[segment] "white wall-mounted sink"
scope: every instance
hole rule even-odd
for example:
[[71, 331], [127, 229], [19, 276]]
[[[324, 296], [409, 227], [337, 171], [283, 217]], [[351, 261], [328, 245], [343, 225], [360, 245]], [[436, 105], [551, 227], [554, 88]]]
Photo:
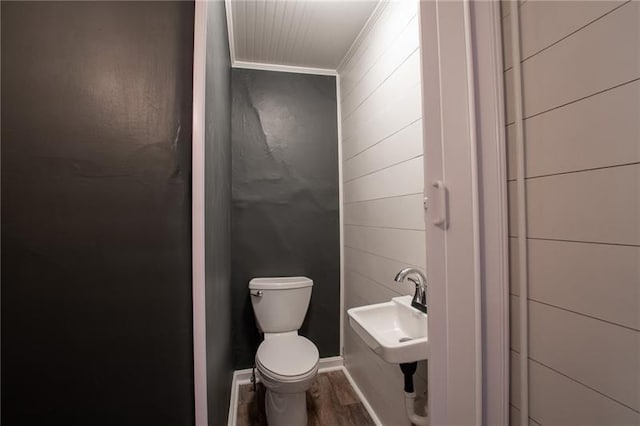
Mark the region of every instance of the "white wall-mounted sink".
[[349, 309], [348, 313], [350, 325], [371, 349], [383, 359], [390, 363], [407, 363], [427, 359], [429, 354], [429, 346], [427, 328], [428, 315], [410, 306], [411, 304], [412, 296], [395, 297], [389, 302], [363, 306]]

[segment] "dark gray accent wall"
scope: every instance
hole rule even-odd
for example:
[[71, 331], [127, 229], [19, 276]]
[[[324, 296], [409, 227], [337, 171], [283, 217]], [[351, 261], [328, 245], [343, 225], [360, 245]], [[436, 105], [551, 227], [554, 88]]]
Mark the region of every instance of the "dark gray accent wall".
[[260, 340], [248, 293], [248, 282], [253, 277], [304, 275], [314, 280], [311, 304], [300, 333], [309, 338], [317, 345], [321, 357], [339, 355], [340, 274], [337, 114], [335, 77], [265, 71], [234, 69], [232, 73], [232, 181], [233, 187], [232, 242], [233, 350], [235, 368], [251, 367]]
[[194, 421], [191, 278], [191, 234], [190, 177], [193, 31], [194, 5], [189, 2], [1, 2], [1, 68], [2, 312], [2, 425], [191, 425]]
[[233, 370], [231, 355], [231, 240], [231, 71], [224, 1], [208, 2], [207, 14], [205, 125], [205, 272], [206, 325], [208, 422], [210, 426], [226, 424]]

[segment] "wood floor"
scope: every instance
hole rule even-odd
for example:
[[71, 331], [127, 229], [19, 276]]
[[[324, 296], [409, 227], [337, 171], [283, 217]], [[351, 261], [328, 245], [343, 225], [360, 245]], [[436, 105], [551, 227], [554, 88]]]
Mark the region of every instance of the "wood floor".
[[[330, 372], [319, 374], [306, 395], [309, 426], [366, 426], [374, 424], [365, 408], [362, 404], [342, 371], [338, 370]], [[239, 389], [237, 413], [237, 426], [267, 426], [264, 404], [265, 389], [260, 382], [257, 386], [257, 392], [253, 392], [253, 384], [240, 385]]]

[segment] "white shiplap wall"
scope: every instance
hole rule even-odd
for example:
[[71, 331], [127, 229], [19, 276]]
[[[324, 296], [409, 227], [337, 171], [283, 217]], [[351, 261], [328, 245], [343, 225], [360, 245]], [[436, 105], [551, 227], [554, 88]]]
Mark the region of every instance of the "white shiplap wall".
[[[529, 0], [520, 4], [526, 175], [529, 312], [529, 413], [532, 424], [640, 424], [640, 1], [539, 1]], [[510, 39], [512, 31], [508, 15], [515, 4], [510, 1], [503, 13], [509, 175], [511, 256], [511, 330], [512, 368], [511, 397], [513, 424], [518, 424], [520, 403], [519, 308], [516, 184], [513, 79]]]
[[[423, 160], [419, 35], [417, 3], [413, 1], [383, 3], [371, 19], [338, 70], [340, 80], [343, 174], [344, 256], [344, 290], [345, 310], [355, 306], [387, 301], [396, 296], [414, 293], [412, 286], [396, 284], [393, 280], [395, 274], [405, 266], [425, 267], [425, 231], [422, 202], [423, 182]], [[384, 424], [409, 425], [405, 414], [402, 376], [398, 366], [387, 364], [367, 348], [345, 320], [344, 328], [345, 344], [344, 353], [346, 367]], [[421, 363], [416, 378], [417, 389], [422, 393], [426, 388], [426, 363]]]

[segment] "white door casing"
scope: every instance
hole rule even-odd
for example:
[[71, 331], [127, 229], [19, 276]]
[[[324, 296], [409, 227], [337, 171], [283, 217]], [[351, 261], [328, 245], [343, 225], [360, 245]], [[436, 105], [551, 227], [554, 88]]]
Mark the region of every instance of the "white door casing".
[[[429, 361], [429, 403], [431, 425], [453, 425], [508, 424], [508, 282], [507, 271], [506, 206], [503, 111], [499, 15], [499, 4], [495, 2], [437, 1], [420, 2], [420, 15], [422, 60], [426, 221], [430, 356]], [[439, 181], [445, 185], [448, 209], [446, 225], [440, 224], [442, 193], [434, 184]]]

